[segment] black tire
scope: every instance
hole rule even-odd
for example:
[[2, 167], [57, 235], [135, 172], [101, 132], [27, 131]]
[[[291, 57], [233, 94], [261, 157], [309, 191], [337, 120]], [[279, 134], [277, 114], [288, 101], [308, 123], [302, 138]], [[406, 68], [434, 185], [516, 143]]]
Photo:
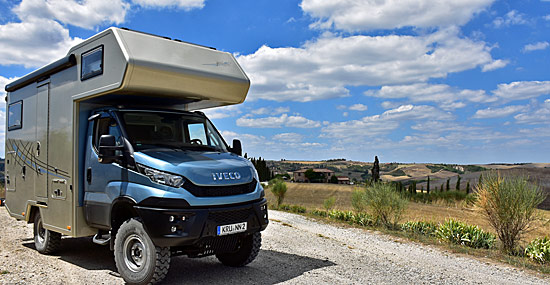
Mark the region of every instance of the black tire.
[[154, 284], [163, 280], [168, 272], [170, 264], [170, 247], [161, 247], [155, 246], [149, 236], [146, 232], [140, 219], [138, 218], [131, 218], [123, 223], [116, 234], [114, 249], [114, 254], [116, 266], [120, 274], [126, 283], [131, 284]]
[[252, 262], [257, 256], [261, 247], [261, 234], [262, 233], [258, 232], [251, 235], [245, 236], [241, 241], [239, 248], [236, 252], [230, 253], [222, 253], [216, 254], [217, 259], [223, 264], [227, 266], [236, 267], [241, 267], [246, 265]]
[[51, 254], [58, 250], [61, 244], [61, 234], [56, 232], [51, 231], [44, 228], [39, 210], [34, 217], [34, 223], [33, 227], [35, 248], [39, 252], [43, 254]]

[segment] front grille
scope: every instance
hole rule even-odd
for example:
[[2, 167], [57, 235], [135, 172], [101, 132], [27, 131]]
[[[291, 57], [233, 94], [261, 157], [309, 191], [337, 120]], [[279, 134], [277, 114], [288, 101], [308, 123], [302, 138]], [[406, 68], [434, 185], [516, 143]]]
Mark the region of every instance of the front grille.
[[228, 252], [232, 252], [236, 250], [238, 245], [239, 239], [242, 237], [239, 235], [231, 235], [227, 236], [217, 237], [212, 237], [203, 239], [199, 245], [203, 250], [202, 255], [208, 255], [216, 253]]
[[187, 179], [182, 187], [193, 195], [197, 197], [212, 197], [227, 196], [243, 194], [250, 193], [254, 191], [257, 185], [257, 181], [254, 179], [249, 183], [237, 185], [221, 186], [199, 186], [194, 184]]
[[209, 213], [209, 219], [219, 224], [227, 224], [247, 221], [248, 217], [253, 213], [253, 208], [246, 208], [244, 209], [233, 210], [225, 211], [214, 211]]

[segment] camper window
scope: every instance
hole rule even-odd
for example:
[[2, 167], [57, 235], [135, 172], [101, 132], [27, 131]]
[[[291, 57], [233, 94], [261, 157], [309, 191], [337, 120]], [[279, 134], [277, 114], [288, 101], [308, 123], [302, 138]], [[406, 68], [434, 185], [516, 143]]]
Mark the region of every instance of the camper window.
[[82, 62], [81, 67], [81, 80], [85, 80], [93, 77], [99, 75], [103, 74], [103, 46], [99, 46], [87, 52], [82, 54], [81, 61]]
[[22, 128], [22, 115], [23, 101], [19, 101], [9, 105], [8, 110], [8, 129], [9, 131]]

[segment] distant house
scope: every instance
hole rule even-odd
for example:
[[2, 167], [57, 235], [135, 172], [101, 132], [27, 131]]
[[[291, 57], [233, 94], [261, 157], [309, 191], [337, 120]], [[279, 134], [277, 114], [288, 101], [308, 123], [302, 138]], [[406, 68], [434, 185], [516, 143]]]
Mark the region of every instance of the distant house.
[[[319, 182], [323, 183], [327, 183], [329, 182], [331, 177], [334, 176], [334, 171], [327, 169], [313, 169], [314, 172], [318, 174], [320, 178], [321, 178]], [[302, 182], [302, 183], [306, 182], [310, 182], [305, 175], [305, 172], [309, 169], [302, 169], [293, 172], [293, 177], [295, 182]]]
[[346, 176], [337, 176], [338, 182], [338, 184], [344, 184], [349, 185], [350, 183], [350, 178]]

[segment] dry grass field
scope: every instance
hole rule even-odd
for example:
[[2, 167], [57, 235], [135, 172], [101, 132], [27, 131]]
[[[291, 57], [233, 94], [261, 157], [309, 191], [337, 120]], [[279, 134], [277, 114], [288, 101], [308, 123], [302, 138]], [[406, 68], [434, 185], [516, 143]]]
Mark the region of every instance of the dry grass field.
[[[309, 210], [316, 209], [323, 209], [323, 201], [331, 196], [336, 198], [334, 209], [343, 210], [353, 210], [351, 203], [351, 194], [353, 190], [360, 186], [346, 185], [324, 184], [294, 183], [287, 183], [287, 192], [284, 200], [284, 204], [300, 205], [305, 207]], [[453, 205], [449, 205], [443, 202], [431, 204], [427, 204], [410, 202], [404, 216], [403, 221], [429, 221], [442, 222], [446, 219], [451, 218], [470, 224], [478, 225], [485, 230], [494, 232], [484, 217], [481, 211], [472, 206], [465, 205], [462, 203], [457, 203]], [[536, 228], [527, 234], [523, 241], [529, 241], [535, 238], [550, 235], [550, 211], [543, 210], [539, 210], [546, 223], [538, 223]], [[275, 201], [273, 194], [267, 189], [266, 193], [267, 199], [271, 202]]]

